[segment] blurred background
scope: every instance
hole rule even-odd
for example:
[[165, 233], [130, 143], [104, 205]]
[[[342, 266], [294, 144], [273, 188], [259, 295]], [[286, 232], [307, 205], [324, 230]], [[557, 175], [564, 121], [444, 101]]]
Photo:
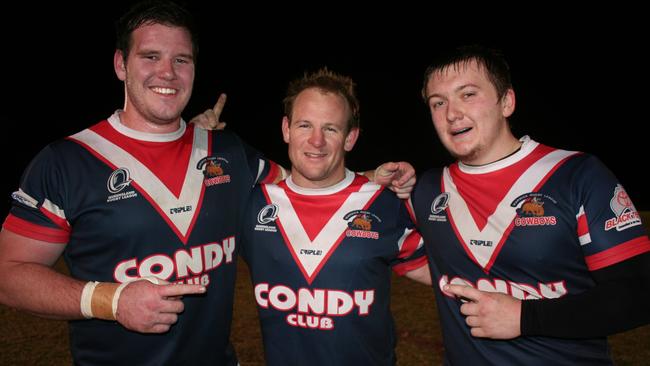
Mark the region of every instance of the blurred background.
[[[589, 152], [598, 156], [618, 176], [639, 210], [650, 210], [650, 197], [639, 171], [645, 168], [647, 138], [642, 129], [647, 122], [648, 76], [644, 49], [642, 12], [622, 7], [590, 8], [588, 14], [545, 5], [533, 11], [514, 8], [507, 13], [521, 15], [505, 17], [499, 9], [465, 6], [459, 10], [443, 4], [373, 6], [357, 10], [352, 4], [317, 4], [311, 9], [274, 4], [257, 5], [189, 2], [189, 6], [199, 17], [201, 44], [193, 96], [184, 114], [186, 120], [212, 106], [221, 91], [229, 95], [223, 118], [231, 129], [272, 159], [289, 166], [280, 131], [283, 97], [289, 80], [325, 65], [356, 80], [361, 104], [362, 135], [347, 162], [352, 169], [369, 169], [389, 160], [409, 160], [420, 171], [452, 161], [435, 136], [428, 111], [420, 97], [423, 72], [438, 48], [457, 44], [478, 43], [501, 48], [509, 58], [517, 100], [516, 110], [511, 120], [516, 136], [530, 135], [533, 139], [555, 147]], [[18, 27], [2, 23], [6, 54], [2, 61], [4, 74], [2, 149], [5, 158], [0, 200], [6, 213], [10, 193], [15, 190], [24, 167], [46, 143], [76, 132], [109, 116], [123, 105], [123, 85], [113, 73], [114, 20], [129, 7], [129, 1], [89, 2], [76, 6], [58, 2], [36, 7], [22, 2], [5, 15], [16, 19]]]

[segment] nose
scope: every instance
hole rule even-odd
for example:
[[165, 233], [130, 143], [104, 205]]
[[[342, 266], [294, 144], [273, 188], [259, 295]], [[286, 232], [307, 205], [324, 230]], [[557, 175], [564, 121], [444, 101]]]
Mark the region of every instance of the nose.
[[456, 103], [448, 102], [447, 115], [446, 117], [448, 122], [454, 122], [454, 121], [463, 119], [464, 115], [464, 114], [458, 103]]
[[320, 129], [316, 128], [314, 128], [310, 136], [308, 141], [311, 145], [316, 147], [320, 147], [325, 145], [324, 135], [322, 131]]
[[160, 78], [167, 80], [171, 80], [175, 78], [175, 73], [174, 64], [173, 60], [160, 60], [162, 61], [158, 63], [158, 70], [157, 74], [158, 74]]

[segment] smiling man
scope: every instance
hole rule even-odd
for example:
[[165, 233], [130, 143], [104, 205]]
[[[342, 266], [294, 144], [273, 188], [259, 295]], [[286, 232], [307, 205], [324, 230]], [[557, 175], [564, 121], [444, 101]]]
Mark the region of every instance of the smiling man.
[[[192, 95], [197, 49], [193, 23], [188, 12], [174, 3], [162, 1], [139, 2], [117, 22], [117, 44], [113, 59], [115, 74], [124, 83], [125, 101], [122, 110], [78, 133], [49, 145], [32, 161], [13, 197], [13, 206], [0, 234], [0, 302], [44, 317], [70, 320], [70, 343], [74, 363], [78, 365], [237, 365], [237, 360], [229, 340], [235, 279], [238, 218], [255, 182], [278, 177], [279, 169], [231, 133], [206, 131], [185, 123], [180, 116]], [[70, 269], [70, 276], [57, 273], [51, 267], [61, 255]]]
[[396, 339], [389, 305], [391, 270], [417, 280], [429, 283], [428, 268], [420, 235], [415, 231], [405, 203], [388, 190], [369, 181], [365, 176], [353, 173], [345, 167], [345, 154], [353, 149], [359, 135], [359, 108], [352, 79], [323, 69], [291, 82], [285, 102], [285, 116], [282, 121], [282, 130], [292, 164], [290, 177], [278, 184], [266, 184], [256, 187], [247, 210], [242, 231], [242, 254], [249, 265], [262, 327], [267, 365], [394, 365]]

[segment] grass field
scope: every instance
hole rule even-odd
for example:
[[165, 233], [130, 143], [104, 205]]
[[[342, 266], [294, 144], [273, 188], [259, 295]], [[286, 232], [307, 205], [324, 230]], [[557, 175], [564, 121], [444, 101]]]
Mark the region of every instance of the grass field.
[[[393, 277], [392, 306], [399, 338], [397, 349], [399, 365], [441, 365], [443, 349], [432, 290], [427, 287], [402, 278]], [[65, 322], [40, 319], [0, 305], [0, 365], [71, 365], [71, 360], [68, 348], [68, 339], [67, 326]], [[242, 366], [264, 365], [259, 327], [250, 282], [245, 265], [242, 261], [239, 266], [232, 337]], [[614, 359], [617, 365], [650, 365], [650, 326], [646, 326], [610, 337], [610, 343]], [[644, 213], [644, 223], [650, 223], [650, 215]]]

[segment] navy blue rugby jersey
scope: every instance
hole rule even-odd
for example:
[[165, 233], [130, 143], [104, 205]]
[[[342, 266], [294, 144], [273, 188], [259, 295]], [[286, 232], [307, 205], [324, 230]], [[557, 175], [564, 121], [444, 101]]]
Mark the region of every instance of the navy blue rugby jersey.
[[182, 124], [178, 131], [168, 134], [145, 134], [127, 128], [121, 124], [117, 113], [110, 118], [65, 139], [49, 145], [34, 159], [24, 175], [19, 190], [13, 194], [14, 205], [4, 225], [6, 229], [28, 237], [65, 246], [64, 257], [73, 277], [84, 280], [120, 282], [143, 276], [155, 276], [170, 282], [202, 284], [208, 286], [205, 296], [184, 296], [185, 310], [168, 333], [143, 335], [127, 330], [117, 323], [94, 319], [70, 322], [72, 355], [76, 364], [111, 365], [220, 365], [237, 364], [229, 342], [236, 264], [236, 233], [245, 203], [256, 181], [274, 177], [278, 168], [246, 145], [233, 133], [207, 131]]
[[522, 337], [507, 341], [473, 338], [459, 309], [461, 303], [441, 290], [446, 283], [465, 284], [481, 290], [505, 293], [523, 300], [554, 298], [583, 292], [595, 286], [589, 271], [597, 270], [649, 251], [650, 244], [637, 211], [623, 188], [612, 174], [594, 156], [547, 147], [524, 137], [522, 149], [510, 157], [485, 166], [472, 167], [457, 163], [445, 168], [428, 171], [419, 180], [412, 197], [418, 227], [425, 240], [443, 332], [447, 364], [506, 365], [609, 365], [611, 361], [605, 338], [577, 340], [540, 337]]
[[395, 361], [395, 339], [393, 322], [389, 307], [391, 270], [401, 274], [426, 264], [423, 242], [410, 217], [406, 205], [391, 192], [369, 181], [366, 177], [347, 171], [345, 180], [333, 186], [322, 189], [307, 189], [296, 186], [290, 178], [277, 185], [256, 186], [243, 223], [242, 236], [242, 254], [249, 265], [262, 328], [267, 365], [393, 365]]

